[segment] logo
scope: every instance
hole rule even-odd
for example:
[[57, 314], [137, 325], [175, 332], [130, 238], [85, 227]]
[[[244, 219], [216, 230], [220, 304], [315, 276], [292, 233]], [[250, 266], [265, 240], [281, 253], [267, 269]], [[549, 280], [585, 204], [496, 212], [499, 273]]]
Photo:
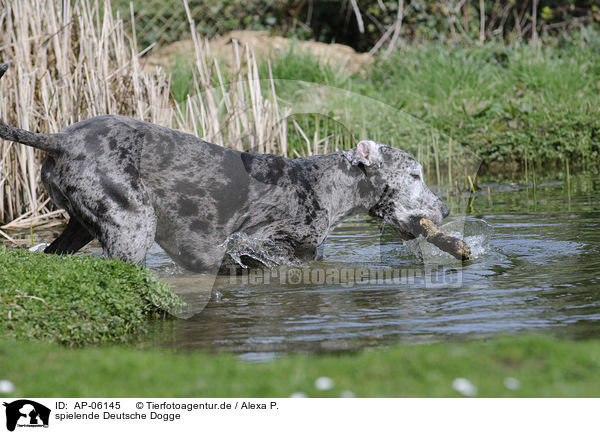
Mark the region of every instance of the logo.
[[51, 410], [43, 405], [31, 400], [21, 399], [23, 400], [17, 400], [10, 403], [2, 403], [6, 408], [6, 426], [9, 431], [14, 431], [16, 427], [27, 427], [31, 428], [40, 427], [48, 427], [49, 419]]

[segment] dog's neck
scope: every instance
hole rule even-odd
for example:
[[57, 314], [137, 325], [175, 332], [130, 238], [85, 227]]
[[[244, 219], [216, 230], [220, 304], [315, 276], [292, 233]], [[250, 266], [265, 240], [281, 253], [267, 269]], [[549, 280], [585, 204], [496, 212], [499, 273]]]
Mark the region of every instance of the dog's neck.
[[349, 216], [367, 212], [377, 201], [377, 196], [375, 190], [367, 177], [365, 170], [357, 166], [353, 166], [342, 152], [336, 152], [316, 158], [318, 181], [313, 187], [317, 199], [322, 208], [328, 211], [330, 227], [332, 228], [338, 224], [345, 218]]

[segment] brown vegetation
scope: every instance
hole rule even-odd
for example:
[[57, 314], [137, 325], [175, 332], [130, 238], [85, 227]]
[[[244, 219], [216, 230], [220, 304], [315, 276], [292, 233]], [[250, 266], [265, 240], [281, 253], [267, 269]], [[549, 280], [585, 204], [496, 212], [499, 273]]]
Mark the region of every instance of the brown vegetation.
[[[98, 10], [98, 4], [89, 1], [67, 2], [7, 0], [4, 14], [0, 15], [0, 61], [11, 63], [11, 68], [0, 82], [0, 116], [6, 123], [33, 131], [48, 133], [57, 132], [75, 122], [97, 115], [108, 113], [125, 115], [194, 133], [210, 141], [240, 149], [249, 149], [265, 152], [287, 154], [286, 122], [281, 122], [288, 112], [278, 106], [273, 85], [262, 90], [253, 49], [233, 43], [232, 48], [236, 60], [228, 83], [224, 83], [218, 64], [210, 54], [208, 44], [195, 31], [191, 21], [195, 69], [195, 97], [189, 96], [181, 106], [172, 101], [169, 78], [160, 67], [150, 73], [142, 70], [134, 32], [129, 36], [120, 17], [112, 15], [110, 1], [104, 2], [104, 11]], [[49, 224], [63, 211], [53, 209], [39, 179], [40, 167], [44, 157], [41, 152], [25, 146], [0, 140], [0, 221], [2, 230]]]

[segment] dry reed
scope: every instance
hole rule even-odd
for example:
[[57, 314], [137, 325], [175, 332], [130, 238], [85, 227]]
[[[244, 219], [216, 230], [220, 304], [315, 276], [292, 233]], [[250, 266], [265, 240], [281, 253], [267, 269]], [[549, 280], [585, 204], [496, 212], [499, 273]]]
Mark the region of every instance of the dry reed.
[[[135, 25], [128, 34], [120, 16], [112, 14], [110, 0], [102, 2], [86, 0], [57, 2], [50, 0], [1, 0], [0, 27], [0, 62], [11, 62], [11, 69], [0, 82], [0, 116], [6, 123], [33, 131], [48, 133], [57, 132], [73, 123], [97, 115], [109, 113], [125, 115], [190, 132], [213, 142], [239, 149], [287, 155], [287, 117], [290, 111], [278, 104], [273, 79], [260, 81], [255, 55], [250, 47], [233, 46], [237, 61], [225, 82], [216, 60], [211, 56], [207, 42], [196, 33], [193, 21], [189, 18], [195, 49], [195, 95], [190, 95], [182, 106], [174, 102], [170, 90], [170, 78], [160, 69], [151, 74], [143, 72], [135, 35]], [[51, 220], [67, 214], [53, 208], [40, 182], [40, 166], [44, 157], [43, 153], [27, 146], [0, 140], [0, 225], [0, 237], [10, 239], [5, 230], [48, 224]]]
[[[11, 69], [0, 82], [0, 117], [9, 124], [40, 132], [56, 132], [77, 121], [102, 113], [120, 113], [163, 124], [171, 124], [172, 112], [161, 108], [168, 106], [169, 84], [165, 74], [148, 75], [141, 73], [138, 54], [134, 51], [131, 38], [127, 35], [119, 18], [112, 15], [109, 1], [105, 2], [103, 14], [98, 2], [91, 3], [87, 0], [58, 2], [37, 0], [3, 0], [0, 17], [0, 61], [11, 63]], [[44, 155], [36, 149], [0, 140], [0, 222], [6, 223], [1, 229], [9, 229], [44, 223], [61, 213], [53, 209], [40, 182], [40, 166]]]

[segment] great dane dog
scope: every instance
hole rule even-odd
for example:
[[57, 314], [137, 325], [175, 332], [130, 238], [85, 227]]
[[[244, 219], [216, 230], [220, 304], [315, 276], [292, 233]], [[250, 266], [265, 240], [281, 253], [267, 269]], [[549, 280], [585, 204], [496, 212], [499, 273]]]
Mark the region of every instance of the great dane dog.
[[[48, 253], [66, 254], [76, 252], [95, 238], [101, 243], [105, 256], [140, 263], [155, 240], [179, 264], [193, 271], [223, 270], [226, 241], [234, 234], [243, 234], [258, 240], [266, 240], [286, 257], [297, 262], [314, 259], [317, 247], [323, 242], [331, 230], [347, 216], [367, 212], [392, 226], [403, 239], [413, 238], [408, 221], [418, 215], [439, 223], [450, 210], [424, 183], [421, 165], [407, 153], [395, 148], [368, 140], [360, 141], [354, 149], [305, 158], [289, 159], [280, 156], [236, 151], [207, 142], [192, 135], [146, 122], [116, 115], [103, 115], [79, 122], [56, 134], [38, 134], [7, 125], [0, 121], [0, 137], [34, 147], [49, 153], [42, 167], [41, 178], [53, 202], [68, 211], [70, 219], [65, 231], [44, 250]], [[7, 66], [1, 65], [0, 78]]]

